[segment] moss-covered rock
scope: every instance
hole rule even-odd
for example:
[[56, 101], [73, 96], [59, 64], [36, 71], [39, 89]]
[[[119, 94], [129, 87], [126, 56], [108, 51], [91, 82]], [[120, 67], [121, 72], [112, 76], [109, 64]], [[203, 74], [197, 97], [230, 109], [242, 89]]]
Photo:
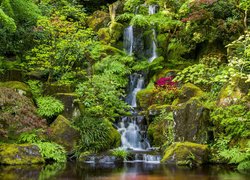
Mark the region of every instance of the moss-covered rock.
[[175, 105], [187, 102], [189, 100], [193, 97], [200, 97], [205, 94], [204, 93], [201, 89], [193, 84], [189, 83], [185, 84], [181, 87], [179, 94], [179, 96], [173, 103], [173, 105]]
[[16, 81], [9, 81], [5, 82], [0, 82], [0, 87], [4, 87], [13, 89], [21, 95], [25, 95], [26, 96], [31, 97], [31, 92], [29, 88], [29, 86], [22, 82]]
[[21, 164], [30, 164], [43, 163], [45, 162], [42, 156], [39, 151], [39, 149], [37, 146], [30, 144], [1, 144], [0, 147], [0, 164], [16, 165]]
[[99, 38], [103, 43], [108, 44], [109, 44], [111, 40], [110, 29], [106, 27], [107, 28], [100, 28], [97, 33]]
[[161, 111], [165, 110], [169, 112], [170, 110], [171, 112], [172, 106], [170, 105], [166, 105], [168, 104], [162, 105], [155, 104], [151, 105], [148, 109], [148, 115], [151, 116], [155, 116], [160, 114], [161, 112]]
[[118, 41], [123, 35], [124, 27], [122, 24], [116, 22], [112, 22], [109, 28], [110, 28], [110, 32], [111, 38], [114, 42]]
[[10, 88], [6, 88], [0, 87], [0, 140], [9, 138], [10, 139], [14, 139], [18, 136], [17, 135], [23, 132], [28, 131], [39, 128], [46, 128], [46, 121], [41, 118], [37, 116], [36, 109], [33, 103], [30, 99], [25, 96], [23, 96], [18, 93], [14, 90]]
[[165, 150], [164, 155], [161, 161], [162, 163], [180, 165], [200, 165], [206, 163], [208, 159], [208, 149], [207, 145], [203, 145], [189, 142], [177, 142], [173, 144]]
[[143, 109], [147, 109], [152, 103], [153, 96], [154, 94], [154, 89], [150, 89], [152, 88], [148, 89], [144, 89], [138, 92], [136, 96], [137, 100], [137, 103], [139, 107]]
[[75, 149], [80, 137], [80, 133], [73, 127], [71, 125], [70, 121], [61, 115], [59, 115], [56, 120], [52, 123], [50, 127], [49, 138], [53, 141], [63, 146], [67, 152], [69, 154], [73, 153]]
[[174, 126], [175, 141], [188, 141], [192, 142], [201, 143], [202, 144], [207, 142], [209, 138], [208, 134], [209, 118], [209, 110], [203, 106], [201, 102], [197, 99], [193, 98], [188, 101], [188, 102], [176, 107], [174, 111], [174, 116], [175, 128]]
[[55, 94], [56, 98], [60, 100], [64, 105], [64, 112], [63, 110], [62, 115], [70, 120], [71, 119], [80, 115], [80, 111], [77, 103], [75, 103], [75, 99], [77, 98], [77, 95], [73, 93], [59, 93]]
[[88, 24], [90, 28], [91, 28], [95, 31], [98, 31], [100, 28], [107, 27], [108, 23], [111, 21], [109, 13], [103, 11], [99, 11], [99, 9], [97, 12], [96, 10], [88, 20]]
[[236, 78], [229, 83], [224, 86], [221, 90], [218, 97], [218, 102], [216, 103], [220, 106], [228, 106], [233, 104], [237, 102], [242, 98], [247, 95], [250, 91], [249, 92], [250, 86], [250, 82], [246, 82], [246, 79]]
[[57, 83], [47, 83], [45, 84], [44, 85], [44, 94], [47, 95], [54, 95], [58, 93], [70, 93], [74, 92], [74, 91], [73, 87], [69, 85], [65, 85]]

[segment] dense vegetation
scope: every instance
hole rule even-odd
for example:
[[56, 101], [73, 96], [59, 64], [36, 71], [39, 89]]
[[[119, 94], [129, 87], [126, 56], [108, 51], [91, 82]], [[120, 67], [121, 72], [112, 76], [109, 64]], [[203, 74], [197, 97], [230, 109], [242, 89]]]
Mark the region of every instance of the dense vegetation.
[[[178, 107], [195, 99], [205, 108], [209, 110], [207, 130], [213, 134], [204, 143], [209, 145], [211, 153], [210, 163], [224, 162], [237, 165], [238, 169], [243, 171], [250, 169], [250, 132], [249, 128], [250, 118], [250, 25], [250, 4], [248, 0], [124, 0], [117, 1], [60, 0], [0, 0], [0, 82], [0, 127], [1, 143], [32, 143], [37, 144], [45, 158], [57, 161], [65, 161], [65, 152], [62, 147], [48, 139], [44, 140], [34, 134], [34, 129], [41, 128], [50, 133], [48, 127], [58, 115], [69, 109], [67, 102], [62, 97], [69, 97], [73, 99], [72, 103], [78, 107], [79, 113], [69, 118], [71, 122], [70, 126], [78, 130], [80, 135], [79, 141], [75, 150], [75, 155], [83, 151], [97, 152], [118, 147], [120, 142], [118, 133], [111, 124], [120, 117], [129, 114], [130, 107], [124, 101], [128, 84], [128, 76], [134, 72], [143, 72], [148, 74], [147, 80], [148, 86], [137, 94], [139, 106], [147, 117], [149, 122], [148, 134], [152, 144], [166, 150], [174, 141], [174, 116], [172, 111], [178, 111]], [[139, 46], [130, 57], [123, 49], [123, 30], [130, 25], [135, 26], [135, 32], [144, 44]], [[156, 29], [157, 52], [158, 56], [152, 63], [148, 62], [149, 55], [145, 50], [152, 39], [152, 28]], [[188, 83], [198, 93], [190, 97], [185, 96], [184, 88]], [[126, 159], [127, 153], [117, 148], [112, 152], [121, 158]], [[157, 5], [157, 14], [148, 14], [148, 5]], [[46, 151], [57, 149], [61, 153], [61, 157]], [[153, 118], [147, 115], [153, 110], [160, 112]], [[15, 81], [21, 81], [23, 86], [17, 86]]]

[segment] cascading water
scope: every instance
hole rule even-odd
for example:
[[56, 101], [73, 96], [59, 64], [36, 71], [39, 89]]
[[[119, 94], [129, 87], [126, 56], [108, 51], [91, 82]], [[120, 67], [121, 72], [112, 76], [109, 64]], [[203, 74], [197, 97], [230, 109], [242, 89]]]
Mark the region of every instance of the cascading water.
[[[159, 163], [161, 157], [158, 155], [153, 155], [148, 153], [152, 151], [152, 149], [147, 138], [147, 122], [144, 116], [139, 115], [136, 99], [137, 92], [141, 90], [145, 87], [145, 80], [146, 74], [137, 72], [130, 75], [130, 82], [129, 87], [128, 94], [126, 98], [126, 102], [131, 106], [131, 116], [126, 116], [121, 118], [117, 124], [118, 130], [121, 134], [121, 138], [122, 148], [128, 150], [134, 154], [133, 162], [142, 162]], [[135, 43], [137, 36], [134, 36], [134, 30], [133, 26], [128, 26], [124, 31], [124, 48], [128, 55], [132, 55], [136, 49], [136, 43]], [[157, 57], [156, 48], [156, 33], [154, 29], [153, 30], [152, 51], [151, 56], [147, 61], [151, 62]], [[149, 8], [149, 14], [153, 14], [156, 13], [156, 6], [152, 4]]]
[[[152, 29], [152, 45], [151, 56], [148, 61], [151, 62], [156, 58], [158, 57], [157, 54], [156, 49], [157, 51], [156, 40], [156, 33], [155, 29]], [[157, 5], [149, 5], [149, 14], [151, 15], [156, 13], [157, 9]]]
[[124, 33], [124, 48], [129, 55], [132, 55], [133, 51], [133, 43], [134, 39], [133, 32], [133, 26], [128, 26], [130, 27], [125, 28]]

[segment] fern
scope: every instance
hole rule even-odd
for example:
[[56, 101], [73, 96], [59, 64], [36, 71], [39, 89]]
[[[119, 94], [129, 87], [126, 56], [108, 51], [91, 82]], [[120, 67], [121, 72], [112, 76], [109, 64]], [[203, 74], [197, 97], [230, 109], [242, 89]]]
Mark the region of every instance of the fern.
[[37, 136], [36, 132], [25, 132], [20, 135], [18, 141], [20, 143], [31, 143], [39, 147], [41, 155], [42, 155], [45, 160], [52, 160], [58, 162], [65, 162], [66, 160], [66, 152], [62, 146], [53, 142], [47, 142], [41, 139]]
[[37, 111], [40, 116], [47, 117], [47, 118], [52, 117], [59, 114], [60, 113], [64, 110], [64, 106], [61, 101], [60, 101], [53, 97], [48, 96], [46, 97], [41, 97], [37, 98], [38, 111], [37, 109]]

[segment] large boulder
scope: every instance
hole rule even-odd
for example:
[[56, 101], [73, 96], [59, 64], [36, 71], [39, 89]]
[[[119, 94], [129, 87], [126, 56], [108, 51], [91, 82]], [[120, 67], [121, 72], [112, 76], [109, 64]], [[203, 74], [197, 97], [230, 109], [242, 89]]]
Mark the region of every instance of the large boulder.
[[96, 10], [88, 20], [88, 26], [94, 30], [94, 31], [98, 31], [101, 28], [107, 27], [109, 22], [111, 21], [110, 16], [110, 14], [106, 12], [98, 10], [97, 12]]
[[162, 163], [178, 165], [200, 165], [206, 163], [208, 159], [208, 149], [207, 145], [203, 145], [189, 142], [176, 142], [166, 149], [162, 160], [161, 161]]
[[173, 105], [175, 105], [187, 102], [189, 100], [193, 97], [201, 97], [204, 93], [201, 89], [193, 84], [189, 83], [187, 83], [183, 85], [180, 90], [179, 96], [173, 103]]
[[209, 114], [209, 110], [203, 106], [201, 102], [198, 99], [194, 98], [192, 99], [191, 99], [187, 102], [176, 107], [174, 111], [174, 141], [187, 141], [199, 143], [206, 143], [208, 140], [209, 136], [208, 136]]
[[79, 131], [72, 127], [71, 122], [61, 115], [59, 115], [56, 119], [51, 125], [49, 129], [50, 129], [49, 133], [49, 137], [50, 139], [58, 144], [62, 145], [64, 147], [68, 154], [72, 154], [74, 151], [78, 142], [80, 135]]
[[16, 165], [25, 164], [29, 164], [44, 163], [45, 161], [39, 151], [39, 149], [36, 145], [28, 144], [1, 144], [0, 147], [0, 164]]
[[60, 100], [64, 105], [64, 111], [62, 113], [63, 116], [70, 120], [71, 119], [80, 115], [80, 111], [77, 103], [75, 103], [75, 99], [77, 98], [77, 95], [73, 93], [59, 93], [55, 94], [56, 98]]

